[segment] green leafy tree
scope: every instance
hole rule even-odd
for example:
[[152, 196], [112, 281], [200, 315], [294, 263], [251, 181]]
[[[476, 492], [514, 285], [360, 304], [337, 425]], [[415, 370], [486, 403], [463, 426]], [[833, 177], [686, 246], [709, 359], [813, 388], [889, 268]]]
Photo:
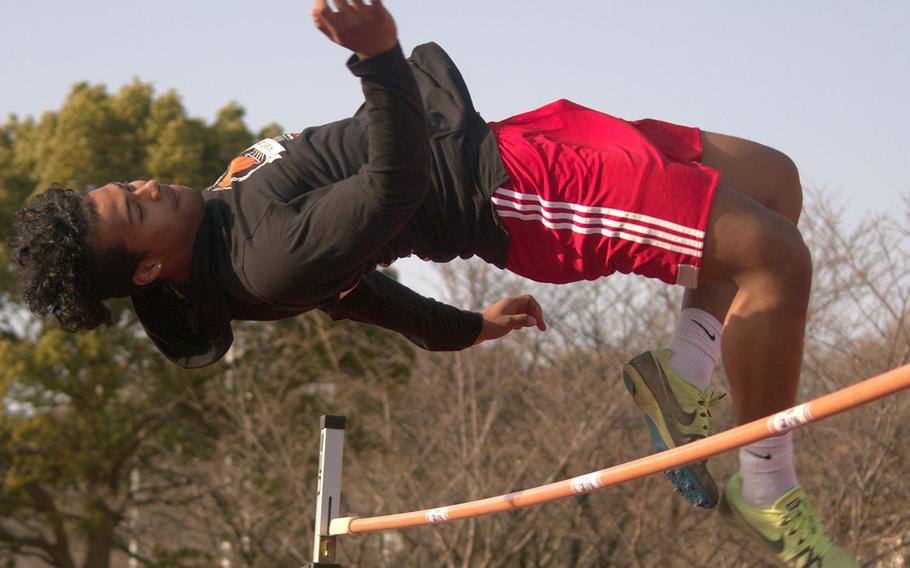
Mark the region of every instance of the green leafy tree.
[[[131, 468], [140, 468], [160, 451], [152, 448], [185, 442], [192, 431], [202, 428], [188, 411], [185, 402], [212, 373], [183, 373], [165, 362], [127, 326], [105, 331], [71, 335], [49, 326], [34, 340], [27, 337], [0, 343], [0, 384], [6, 405], [0, 416], [0, 472], [3, 481], [0, 496], [0, 544], [24, 555], [37, 556], [56, 566], [107, 567], [113, 550], [124, 547], [118, 531], [132, 498], [127, 481]], [[78, 549], [82, 554], [81, 564], [74, 558]]]
[[[115, 327], [74, 335], [62, 332], [53, 320], [39, 321], [24, 317], [25, 309], [13, 301], [4, 305], [8, 323], [0, 328], [0, 559], [34, 557], [54, 566], [104, 568], [129, 553], [146, 566], [208, 566], [226, 558], [223, 543], [229, 543], [230, 561], [250, 566], [302, 563], [309, 555], [317, 414], [363, 412], [385, 417], [382, 433], [354, 429], [349, 440], [349, 452], [381, 447], [380, 435], [388, 437], [390, 399], [405, 386], [415, 352], [402, 338], [389, 332], [353, 324], [331, 324], [323, 314], [312, 314], [291, 321], [240, 326], [232, 364], [187, 373], [166, 362], [145, 337], [126, 301], [114, 301]], [[211, 123], [189, 116], [174, 90], [156, 96], [149, 85], [136, 80], [111, 95], [102, 85], [76, 84], [60, 110], [35, 119], [11, 117], [0, 128], [0, 236], [8, 236], [13, 212], [33, 194], [54, 183], [84, 191], [114, 180], [156, 178], [200, 188], [212, 183], [236, 154], [253, 143], [254, 136], [243, 122], [244, 108], [228, 103]], [[0, 281], [0, 292], [15, 299], [10, 266]], [[274, 136], [284, 130], [274, 122], [262, 128], [255, 138]], [[339, 383], [347, 384], [343, 397], [337, 396]]]
[[[190, 456], [208, 451], [206, 444], [216, 439], [189, 401], [199, 400], [205, 383], [223, 370], [219, 365], [200, 372], [185, 372], [166, 362], [143, 335], [126, 301], [115, 301], [116, 326], [74, 336], [61, 331], [53, 320], [39, 321], [24, 317], [25, 308], [17, 303], [7, 252], [0, 249], [4, 269], [0, 284], [5, 325], [0, 326], [0, 554], [0, 558], [35, 556], [54, 566], [103, 568], [109, 565], [113, 554], [127, 551], [129, 510], [164, 502], [182, 487], [160, 474], [155, 491], [130, 491], [130, 470], [156, 470], [161, 455], [179, 451]], [[55, 183], [82, 191], [114, 180], [142, 179], [149, 175], [196, 187], [206, 186], [218, 177], [229, 157], [249, 145], [253, 136], [243, 123], [243, 109], [234, 103], [227, 105], [212, 124], [188, 116], [174, 91], [155, 97], [151, 86], [136, 80], [111, 95], [102, 85], [76, 84], [58, 112], [46, 113], [39, 119], [10, 117], [0, 128], [0, 234], [7, 243], [13, 214], [35, 192]], [[149, 565], [172, 565], [176, 556], [204, 559], [204, 551], [163, 549], [138, 558]]]

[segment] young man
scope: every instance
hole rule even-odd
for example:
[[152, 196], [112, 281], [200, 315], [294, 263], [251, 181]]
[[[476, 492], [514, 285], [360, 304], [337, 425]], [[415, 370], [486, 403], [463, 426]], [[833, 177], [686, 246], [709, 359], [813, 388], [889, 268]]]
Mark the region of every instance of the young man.
[[[17, 214], [15, 255], [28, 304], [38, 314], [55, 313], [65, 330], [91, 329], [110, 318], [102, 299], [129, 295], [148, 336], [174, 363], [189, 368], [210, 364], [224, 355], [232, 341], [231, 320], [288, 318], [318, 307], [337, 319], [352, 319], [396, 330], [426, 349], [461, 349], [523, 327], [547, 328], [541, 308], [531, 296], [507, 298], [473, 314], [420, 296], [374, 270], [410, 253], [440, 262], [473, 255], [533, 280], [561, 283], [631, 272], [688, 287], [679, 324], [668, 348], [642, 353], [623, 368], [623, 379], [645, 415], [655, 449], [673, 447], [710, 434], [710, 408], [724, 393], [708, 384], [721, 352], [733, 390], [737, 422], [747, 422], [792, 406], [796, 397], [812, 262], [795, 224], [802, 206], [798, 174], [788, 157], [752, 142], [652, 120], [627, 122], [563, 101], [496, 123], [485, 124], [475, 111], [457, 67], [437, 45], [418, 46], [408, 62], [403, 57], [392, 18], [378, 0], [337, 2], [337, 12], [316, 0], [314, 24], [333, 41], [354, 51], [348, 69], [361, 80], [366, 104], [353, 118], [256, 143], [230, 164], [223, 176], [203, 192], [153, 181], [114, 182], [82, 195], [54, 187]], [[748, 446], [740, 452], [741, 471], [726, 485], [722, 507], [790, 565], [855, 566], [854, 562], [828, 539], [796, 480], [790, 434]], [[720, 497], [703, 462], [670, 472], [671, 481], [697, 506], [713, 507]]]

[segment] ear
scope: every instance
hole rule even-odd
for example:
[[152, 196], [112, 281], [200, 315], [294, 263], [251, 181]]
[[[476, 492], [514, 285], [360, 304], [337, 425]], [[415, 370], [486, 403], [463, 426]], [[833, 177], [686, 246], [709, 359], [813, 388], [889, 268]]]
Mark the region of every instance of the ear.
[[137, 286], [144, 286], [153, 282], [157, 279], [161, 271], [162, 266], [160, 259], [146, 257], [141, 261], [134, 274], [132, 280]]

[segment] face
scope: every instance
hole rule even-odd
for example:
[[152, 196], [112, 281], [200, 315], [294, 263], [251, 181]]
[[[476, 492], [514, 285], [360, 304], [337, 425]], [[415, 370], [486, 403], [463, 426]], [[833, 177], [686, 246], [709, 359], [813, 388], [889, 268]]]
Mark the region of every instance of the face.
[[113, 182], [87, 193], [97, 206], [99, 217], [98, 232], [101, 246], [124, 244], [129, 251], [146, 253], [134, 280], [138, 285], [146, 284], [158, 277], [180, 279], [183, 271], [188, 271], [196, 232], [202, 219], [203, 201], [201, 193], [189, 187], [161, 184], [154, 180], [125, 183]]

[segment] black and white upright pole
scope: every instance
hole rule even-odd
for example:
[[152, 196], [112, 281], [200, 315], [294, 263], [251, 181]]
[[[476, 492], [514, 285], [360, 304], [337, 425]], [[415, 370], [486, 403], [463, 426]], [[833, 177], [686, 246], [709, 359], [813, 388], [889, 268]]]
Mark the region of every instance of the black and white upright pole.
[[342, 568], [334, 563], [336, 551], [336, 538], [330, 535], [330, 524], [333, 519], [339, 516], [343, 445], [344, 441], [345, 416], [323, 415], [320, 419], [320, 448], [314, 541], [313, 563], [306, 565], [313, 568]]

